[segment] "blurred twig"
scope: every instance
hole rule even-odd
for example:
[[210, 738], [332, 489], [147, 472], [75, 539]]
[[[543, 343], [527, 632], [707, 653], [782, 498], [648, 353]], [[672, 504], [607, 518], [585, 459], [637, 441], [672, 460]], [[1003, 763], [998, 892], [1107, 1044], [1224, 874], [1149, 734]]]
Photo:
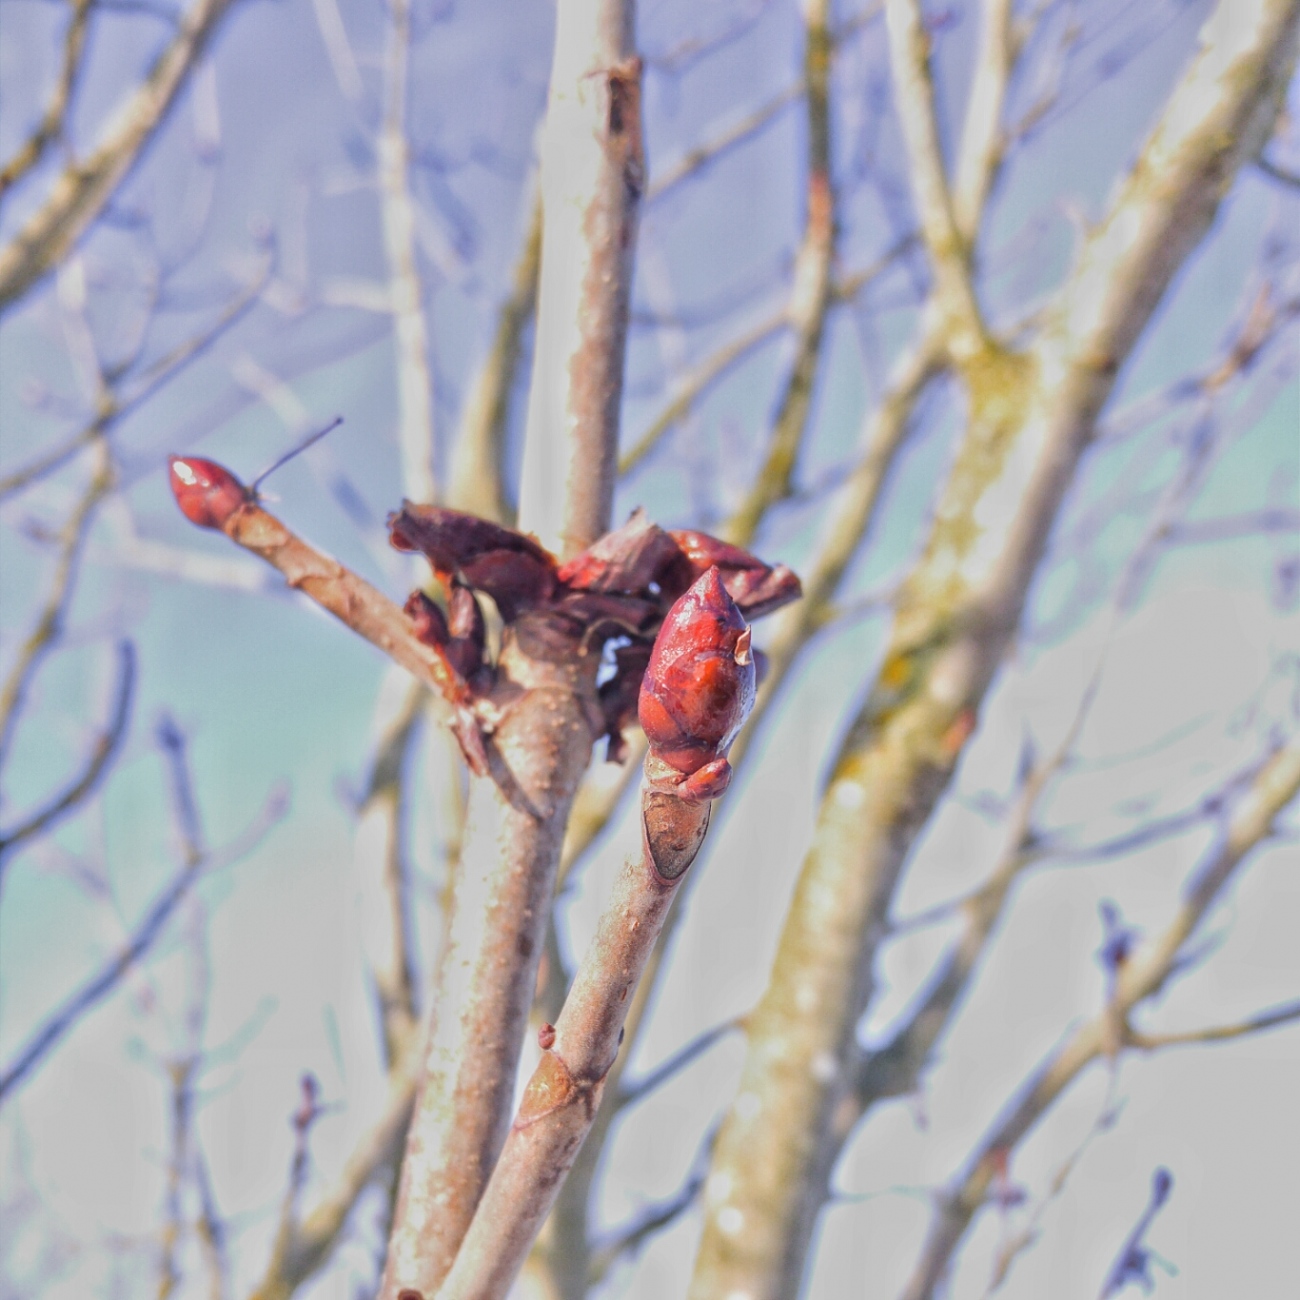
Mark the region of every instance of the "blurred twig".
[[110, 128], [89, 156], [64, 168], [45, 201], [0, 251], [0, 314], [59, 263], [107, 204], [163, 121], [195, 67], [213, 33], [235, 0], [196, 0], [181, 21], [176, 33], [142, 80], [109, 117]]

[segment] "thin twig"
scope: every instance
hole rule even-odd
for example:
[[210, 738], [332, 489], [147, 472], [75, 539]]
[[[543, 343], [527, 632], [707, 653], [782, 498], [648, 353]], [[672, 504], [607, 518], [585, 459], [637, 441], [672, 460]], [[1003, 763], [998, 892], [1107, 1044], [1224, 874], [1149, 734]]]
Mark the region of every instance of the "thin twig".
[[804, 73], [808, 150], [805, 226], [795, 261], [791, 290], [786, 312], [795, 337], [795, 355], [777, 407], [760, 468], [746, 496], [721, 531], [726, 540], [747, 547], [769, 507], [791, 495], [796, 464], [809, 422], [832, 294], [838, 223], [831, 137], [830, 84], [832, 46], [828, 0], [811, 0], [802, 7], [805, 30]]
[[135, 409], [160, 389], [188, 363], [209, 348], [261, 298], [272, 266], [271, 258], [266, 258], [253, 280], [229, 302], [212, 325], [183, 341], [145, 369], [126, 392], [120, 391], [122, 377], [116, 378], [101, 398], [100, 407], [92, 419], [73, 436], [0, 479], [0, 501], [24, 489], [60, 467], [86, 447], [108, 432], [115, 423]]
[[1300, 1019], [1300, 1001], [1291, 1001], [1235, 1023], [1187, 1031], [1166, 1033], [1144, 1033], [1130, 1029], [1125, 1036], [1125, 1046], [1145, 1051], [1158, 1050], [1169, 1046], [1196, 1045], [1225, 1041], [1258, 1033]]
[[[918, 0], [888, 0], [885, 7], [895, 99], [909, 159], [909, 174], [921, 229], [935, 280], [935, 299], [945, 322], [945, 336], [954, 359], [961, 360], [983, 350], [986, 334], [969, 272], [969, 243], [960, 230], [947, 177], [938, 128], [929, 55], [930, 43]], [[972, 160], [968, 202], [982, 201], [983, 173], [990, 163], [982, 156]], [[990, 134], [982, 116], [971, 124], [972, 148]]]
[[74, 591], [83, 547], [98, 506], [115, 485], [116, 475], [107, 444], [100, 442], [94, 474], [59, 534], [59, 549], [55, 569], [43, 605], [33, 628], [21, 645], [14, 663], [0, 691], [0, 770], [4, 766], [19, 722], [27, 694], [43, 660], [58, 644]]
[[454, 452], [448, 501], [453, 507], [509, 525], [514, 523], [514, 506], [508, 501], [505, 487], [506, 437], [524, 349], [525, 332], [535, 313], [541, 258], [542, 204], [540, 192], [532, 200], [528, 229], [512, 275], [511, 291], [499, 307], [492, 345], [474, 380], [461, 417]]
[[1300, 742], [1294, 741], [1276, 752], [1235, 807], [1217, 844], [1211, 848], [1192, 873], [1178, 911], [1165, 930], [1124, 961], [1117, 975], [1113, 1004], [1073, 1031], [1017, 1093], [1009, 1107], [978, 1144], [959, 1175], [939, 1201], [922, 1254], [904, 1294], [906, 1300], [930, 1300], [975, 1215], [982, 1208], [998, 1168], [1067, 1087], [1089, 1064], [1103, 1056], [1112, 1037], [1115, 1015], [1126, 1025], [1133, 1008], [1157, 995], [1180, 970], [1180, 959], [1214, 903], [1245, 859], [1272, 834], [1276, 818], [1300, 790]]
[[[287, 811], [284, 795], [276, 792], [249, 830], [231, 849], [217, 856], [207, 853], [191, 831], [184, 829], [189, 817], [178, 813], [184, 843], [181, 865], [151, 903], [123, 946], [88, 980], [39, 1026], [8, 1064], [0, 1070], [0, 1102], [17, 1087], [84, 1016], [105, 998], [154, 945], [182, 900], [204, 873], [249, 851]], [[174, 792], [173, 809], [192, 804], [190, 779], [179, 734], [172, 731], [162, 743]]]
[[618, 1109], [624, 1109], [637, 1104], [686, 1068], [723, 1038], [743, 1027], [741, 1019], [733, 1017], [702, 1032], [645, 1076], [621, 1087], [613, 1100]]
[[653, 179], [646, 197], [647, 204], [652, 204], [679, 185], [741, 145], [755, 138], [767, 127], [776, 121], [785, 109], [796, 102], [804, 94], [804, 85], [801, 81], [774, 96], [735, 122], [687, 151], [680, 159], [668, 165]]
[[198, 0], [185, 14], [173, 39], [157, 58], [143, 79], [116, 111], [106, 116], [112, 125], [101, 143], [84, 160], [65, 167], [45, 202], [0, 251], [0, 314], [61, 261], [107, 204], [167, 116], [218, 25], [235, 0]]
[[91, 749], [81, 773], [63, 790], [13, 828], [0, 832], [0, 879], [2, 879], [6, 857], [24, 842], [48, 831], [92, 794], [110, 765], [125, 735], [130, 716], [135, 683], [135, 652], [131, 641], [121, 641], [118, 646], [118, 680], [110, 719]]
[[94, 0], [72, 0], [70, 20], [64, 35], [62, 59], [57, 80], [39, 124], [11, 159], [0, 168], [0, 199], [16, 183], [39, 163], [51, 145], [63, 137], [69, 108], [84, 66], [85, 39]]

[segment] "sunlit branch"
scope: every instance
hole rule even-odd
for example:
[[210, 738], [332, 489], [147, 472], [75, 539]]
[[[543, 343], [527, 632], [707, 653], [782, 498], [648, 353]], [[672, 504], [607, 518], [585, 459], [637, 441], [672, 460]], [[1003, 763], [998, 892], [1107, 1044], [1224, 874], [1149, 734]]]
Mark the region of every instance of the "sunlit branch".
[[559, 7], [546, 120], [542, 135], [540, 178], [544, 215], [534, 354], [521, 478], [520, 523], [561, 559], [571, 557], [608, 530], [615, 477], [626, 336], [639, 211], [645, 184], [641, 92], [641, 62], [636, 53], [631, 7], [622, 0], [563, 0]]
[[832, 46], [828, 0], [811, 0], [802, 7], [805, 29], [804, 73], [808, 142], [806, 205], [804, 232], [796, 256], [786, 315], [795, 337], [794, 358], [777, 407], [760, 468], [746, 496], [721, 531], [731, 543], [748, 546], [768, 508], [791, 494], [795, 467], [808, 426], [821, 357], [828, 311], [831, 305], [838, 222], [831, 139], [830, 83]]
[[[955, 360], [964, 358], [982, 349], [985, 332], [970, 275], [970, 244], [958, 225], [939, 136], [930, 63], [930, 42], [917, 0], [888, 0], [885, 7], [896, 107], [909, 158], [909, 173], [919, 222], [935, 280], [935, 300], [945, 322], [945, 338]], [[981, 197], [984, 183], [980, 176], [989, 163], [986, 157], [972, 163], [967, 200], [970, 204]], [[982, 138], [987, 129], [978, 118], [971, 126], [972, 142]], [[996, 89], [993, 85], [977, 86], [982, 93]], [[987, 77], [989, 84], [996, 80], [996, 67]], [[971, 211], [965, 214], [975, 219], [979, 212]]]
[[394, 0], [388, 7], [388, 48], [385, 60], [385, 111], [376, 146], [384, 249], [389, 271], [389, 301], [393, 319], [398, 401], [398, 440], [403, 494], [412, 501], [432, 503], [438, 499], [434, 474], [435, 437], [433, 373], [428, 360], [429, 333], [415, 243], [416, 212], [409, 185], [409, 142], [406, 130], [411, 26], [411, 0]]
[[972, 250], [988, 198], [1000, 169], [1007, 141], [1001, 121], [1016, 53], [1016, 43], [1012, 20], [1012, 0], [983, 0], [980, 30], [973, 57], [973, 77], [956, 163], [952, 197], [953, 224], [967, 248]]
[[107, 204], [163, 121], [188, 79], [214, 31], [235, 0], [198, 0], [186, 13], [175, 35], [140, 83], [112, 115], [104, 138], [86, 158], [64, 169], [44, 203], [0, 252], [0, 313], [7, 309], [63, 258]]
[[1145, 1051], [1157, 1050], [1171, 1046], [1196, 1045], [1225, 1041], [1262, 1032], [1300, 1019], [1300, 1001], [1292, 1001], [1239, 1022], [1188, 1031], [1169, 1033], [1145, 1033], [1130, 1029], [1124, 1038], [1126, 1046]]
[[118, 678], [110, 719], [91, 749], [80, 774], [62, 791], [16, 826], [0, 832], [0, 878], [2, 880], [6, 857], [23, 843], [52, 829], [61, 819], [74, 811], [94, 792], [117, 752], [125, 734], [130, 717], [135, 678], [135, 653], [132, 643], [123, 640], [118, 647]]
[[642, 804], [642, 847], [622, 869], [554, 1027], [546, 1026], [539, 1040], [543, 1055], [526, 1088], [510, 1133], [440, 1295], [440, 1300], [503, 1300], [527, 1254], [599, 1112], [621, 1044], [631, 994], [637, 990], [677, 891], [706, 834], [710, 807], [655, 792], [648, 769]]
[[1097, 697], [1116, 632], [1134, 604], [1134, 594], [1160, 556], [1168, 534], [1191, 503], [1192, 490], [1214, 448], [1195, 441], [1188, 446], [1178, 471], [1172, 476], [1114, 588], [1099, 651], [1068, 727], [1052, 752], [1037, 762], [1026, 761], [1009, 819], [1005, 845], [987, 882], [966, 898], [910, 919], [905, 928], [911, 930], [959, 911], [965, 916], [962, 932], [949, 949], [918, 1004], [881, 1049], [865, 1054], [858, 1067], [855, 1089], [859, 1114], [880, 1098], [914, 1090], [934, 1048], [961, 1005], [968, 984], [1008, 905], [1011, 888], [1022, 873], [1047, 861], [1090, 861], [1127, 854], [1187, 831], [1223, 814], [1233, 798], [1257, 776], [1257, 763], [1199, 799], [1193, 808], [1166, 817], [1148, 819], [1135, 831], [1089, 847], [1065, 845], [1037, 825], [1038, 809], [1047, 791], [1068, 767]]
[[72, 0], [70, 18], [64, 37], [61, 65], [55, 86], [37, 127], [9, 161], [0, 167], [0, 199], [17, 182], [40, 162], [51, 145], [63, 137], [69, 107], [84, 66], [85, 37], [94, 0]]
[[435, 698], [441, 702], [461, 689], [451, 679], [443, 658], [416, 637], [410, 620], [399, 606], [358, 575], [310, 545], [259, 506], [249, 501], [231, 515], [224, 528], [227, 536], [280, 571], [291, 588], [302, 592], [417, 678], [434, 689]]

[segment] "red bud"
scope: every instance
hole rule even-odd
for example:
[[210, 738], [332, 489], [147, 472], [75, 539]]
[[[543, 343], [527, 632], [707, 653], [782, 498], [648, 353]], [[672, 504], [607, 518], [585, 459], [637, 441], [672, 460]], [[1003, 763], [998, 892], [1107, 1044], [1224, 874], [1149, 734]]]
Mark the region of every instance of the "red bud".
[[748, 625], [726, 590], [718, 569], [712, 566], [672, 607], [658, 635], [642, 685], [638, 713], [654, 755], [667, 765], [688, 777], [725, 755], [753, 705], [755, 690], [755, 668]]
[[201, 458], [171, 456], [170, 461], [170, 481], [173, 494], [181, 510], [190, 521], [198, 526], [221, 530], [234, 512], [250, 500], [249, 493], [236, 477], [216, 462]]

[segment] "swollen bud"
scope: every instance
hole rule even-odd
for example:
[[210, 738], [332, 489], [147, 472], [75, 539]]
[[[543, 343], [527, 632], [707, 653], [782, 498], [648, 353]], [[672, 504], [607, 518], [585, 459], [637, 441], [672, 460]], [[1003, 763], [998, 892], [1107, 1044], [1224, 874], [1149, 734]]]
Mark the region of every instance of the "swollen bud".
[[198, 526], [220, 530], [237, 510], [251, 499], [249, 492], [235, 476], [216, 462], [202, 458], [171, 456], [169, 460], [171, 489], [180, 509], [190, 521]]
[[726, 589], [717, 566], [709, 568], [673, 606], [659, 631], [642, 684], [637, 713], [655, 757], [688, 779], [699, 778], [689, 787], [703, 797], [717, 797], [730, 775], [724, 756], [753, 706], [755, 691], [755, 666], [749, 628]]

